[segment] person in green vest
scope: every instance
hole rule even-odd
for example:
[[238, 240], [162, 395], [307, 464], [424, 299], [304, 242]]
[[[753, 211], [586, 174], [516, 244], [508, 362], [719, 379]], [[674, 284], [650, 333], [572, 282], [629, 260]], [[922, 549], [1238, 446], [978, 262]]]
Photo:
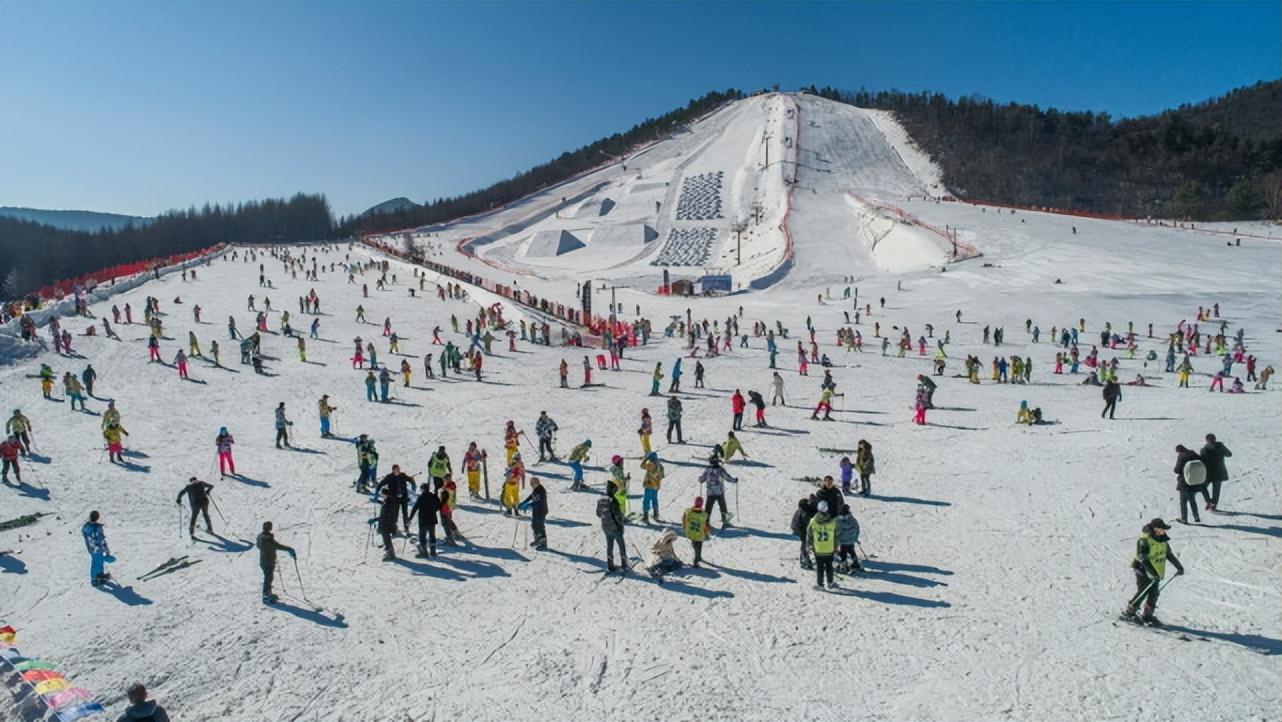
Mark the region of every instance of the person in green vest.
[[[1160, 518], [1155, 518], [1142, 528], [1142, 533], [1136, 544], [1136, 549], [1131, 565], [1135, 572], [1137, 592], [1127, 605], [1123, 613], [1123, 618], [1143, 624], [1157, 626], [1162, 624], [1154, 615], [1167, 560], [1176, 567], [1176, 576], [1184, 574], [1185, 570], [1170, 548], [1170, 541], [1166, 532], [1171, 528]], [[1144, 603], [1142, 612], [1137, 616], [1137, 607], [1142, 599]]]
[[834, 557], [836, 549], [836, 519], [830, 514], [828, 502], [820, 501], [817, 506], [817, 512], [807, 526], [807, 541], [815, 557], [815, 567], [817, 575], [816, 589], [825, 589], [825, 574], [827, 589], [834, 589]]
[[693, 567], [698, 569], [702, 558], [701, 552], [703, 543], [709, 536], [708, 514], [703, 508], [703, 497], [696, 497], [692, 506], [684, 512], [682, 520], [682, 527], [685, 535], [692, 544], [694, 554]]
[[452, 466], [444, 445], [440, 445], [429, 461], [429, 475], [433, 482], [434, 489], [439, 492], [440, 488], [444, 485], [444, 481], [447, 476], [452, 473]]

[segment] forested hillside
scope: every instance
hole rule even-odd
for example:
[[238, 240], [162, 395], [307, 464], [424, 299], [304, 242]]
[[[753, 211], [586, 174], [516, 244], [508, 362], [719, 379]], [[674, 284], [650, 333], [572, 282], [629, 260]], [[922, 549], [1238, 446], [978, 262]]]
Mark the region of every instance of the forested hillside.
[[125, 263], [186, 252], [225, 242], [282, 242], [327, 239], [333, 235], [333, 220], [324, 196], [299, 194], [289, 199], [271, 199], [228, 206], [211, 205], [163, 214], [148, 225], [93, 233], [63, 230], [28, 221], [0, 216], [0, 289], [6, 298], [15, 298], [57, 280], [72, 278], [99, 269]]
[[1224, 96], [1150, 116], [1115, 120], [1105, 113], [1069, 112], [967, 97], [954, 100], [937, 93], [847, 91], [812, 87], [810, 92], [842, 102], [893, 111], [919, 145], [942, 167], [946, 184], [963, 198], [1019, 204], [1081, 209], [1136, 217], [1161, 216], [1196, 220], [1282, 218], [1282, 80], [1234, 90]]

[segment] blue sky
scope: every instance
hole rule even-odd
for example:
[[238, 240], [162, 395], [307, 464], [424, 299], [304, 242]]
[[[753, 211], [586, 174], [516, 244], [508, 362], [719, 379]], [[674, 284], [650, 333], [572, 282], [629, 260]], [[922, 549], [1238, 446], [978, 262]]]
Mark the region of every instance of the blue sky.
[[401, 194], [417, 201], [472, 190], [659, 113], [714, 88], [819, 85], [937, 91], [1128, 115], [1149, 113], [1282, 75], [1279, 3], [704, 3], [115, 3], [37, 3], [0, 1], [0, 205], [87, 209], [150, 215], [170, 208], [305, 192], [325, 192], [338, 213], [354, 212]]

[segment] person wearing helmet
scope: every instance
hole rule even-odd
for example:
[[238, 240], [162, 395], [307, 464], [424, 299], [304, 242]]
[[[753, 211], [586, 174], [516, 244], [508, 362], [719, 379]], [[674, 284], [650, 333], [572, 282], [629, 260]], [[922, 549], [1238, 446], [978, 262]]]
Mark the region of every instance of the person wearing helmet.
[[582, 464], [588, 459], [592, 445], [591, 439], [588, 439], [573, 448], [568, 458], [568, 463], [574, 474], [571, 490], [578, 490], [587, 488], [583, 481], [583, 473]]
[[822, 589], [826, 587], [830, 590], [835, 588], [834, 575], [834, 557], [836, 549], [836, 522], [829, 512], [830, 507], [828, 501], [820, 500], [817, 505], [817, 512], [807, 526], [807, 542], [814, 555], [817, 580], [815, 589]]
[[651, 513], [656, 522], [660, 521], [659, 514], [659, 503], [658, 496], [662, 481], [665, 475], [665, 470], [656, 452], [647, 452], [640, 465], [645, 472], [643, 483], [643, 522], [649, 525]]
[[692, 506], [685, 511], [682, 518], [682, 527], [685, 535], [691, 543], [694, 552], [693, 567], [698, 569], [702, 558], [702, 544], [708, 538], [710, 531], [708, 520], [708, 514], [704, 509], [704, 501], [702, 497], [696, 497]]
[[[1162, 579], [1165, 573], [1165, 566], [1168, 559], [1176, 568], [1176, 576], [1183, 575], [1185, 570], [1170, 548], [1170, 541], [1166, 532], [1171, 528], [1160, 518], [1155, 518], [1142, 528], [1142, 533], [1137, 542], [1131, 565], [1134, 570], [1137, 591], [1123, 611], [1123, 618], [1141, 624], [1160, 626], [1161, 622], [1154, 616]], [[1137, 607], [1142, 599], [1144, 603], [1143, 612], [1137, 616]]]

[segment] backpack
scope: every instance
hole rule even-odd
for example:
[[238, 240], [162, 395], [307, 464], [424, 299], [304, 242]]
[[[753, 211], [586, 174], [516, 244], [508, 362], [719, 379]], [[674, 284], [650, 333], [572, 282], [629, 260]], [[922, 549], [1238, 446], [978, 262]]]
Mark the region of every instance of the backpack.
[[597, 500], [596, 509], [597, 518], [604, 519], [612, 518], [614, 509], [614, 500], [608, 497], [603, 497]]

